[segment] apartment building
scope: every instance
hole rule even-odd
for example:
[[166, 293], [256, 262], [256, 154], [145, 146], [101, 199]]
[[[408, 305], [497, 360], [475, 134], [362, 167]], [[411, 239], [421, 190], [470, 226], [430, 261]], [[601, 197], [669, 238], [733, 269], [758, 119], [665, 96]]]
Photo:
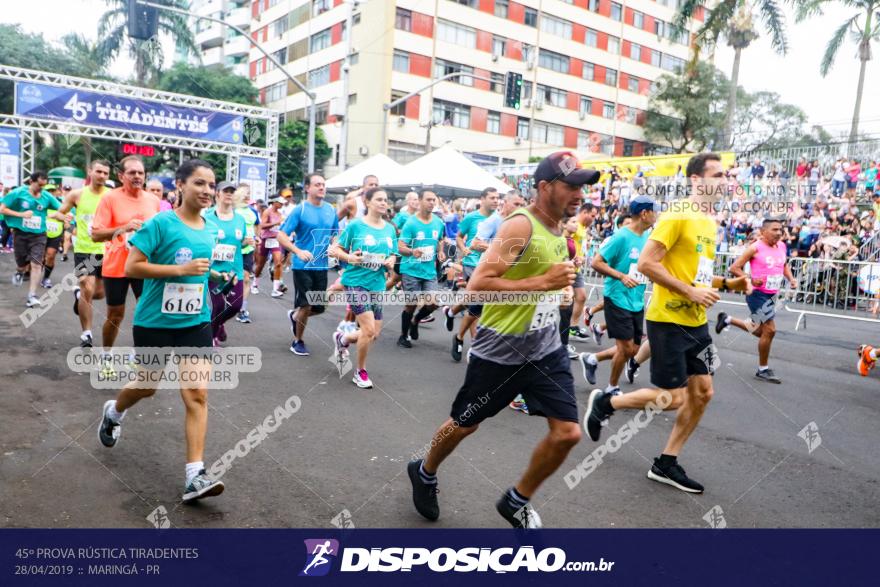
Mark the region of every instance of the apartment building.
[[[236, 73], [243, 76], [249, 76], [248, 62], [251, 45], [247, 37], [228, 27], [205, 20], [194, 19], [192, 26], [196, 42], [201, 50], [202, 65], [216, 65], [221, 64], [231, 68]], [[251, 0], [192, 0], [189, 10], [197, 14], [219, 18], [248, 32], [252, 21]]]

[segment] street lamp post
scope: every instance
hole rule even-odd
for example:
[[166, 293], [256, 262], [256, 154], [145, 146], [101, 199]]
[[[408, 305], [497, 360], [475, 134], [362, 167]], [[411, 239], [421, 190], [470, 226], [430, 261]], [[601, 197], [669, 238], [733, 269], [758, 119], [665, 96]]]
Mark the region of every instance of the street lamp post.
[[296, 78], [290, 74], [282, 64], [271, 54], [267, 51], [246, 32], [239, 27], [228, 23], [219, 18], [201, 15], [178, 8], [144, 0], [134, 0], [138, 4], [181, 14], [204, 20], [215, 22], [232, 29], [242, 35], [281, 71], [303, 92], [310, 98], [308, 140], [308, 173], [314, 172], [315, 160], [316, 105], [316, 94], [312, 92]]

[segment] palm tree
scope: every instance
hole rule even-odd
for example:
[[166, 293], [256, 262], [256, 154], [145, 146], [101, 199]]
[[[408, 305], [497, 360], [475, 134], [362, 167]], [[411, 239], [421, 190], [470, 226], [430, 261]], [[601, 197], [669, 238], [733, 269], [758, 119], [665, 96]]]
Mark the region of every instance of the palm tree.
[[[148, 73], [155, 72], [161, 69], [164, 62], [164, 57], [158, 37], [144, 41], [128, 38], [127, 19], [129, 0], [103, 0], [110, 7], [99, 19], [98, 35], [100, 39], [99, 52], [103, 61], [112, 61], [122, 49], [127, 47], [129, 54], [135, 61], [136, 85], [145, 86]], [[183, 15], [159, 9], [158, 14], [158, 31], [171, 36], [177, 47], [187, 54], [199, 55], [199, 49], [187, 18]], [[184, 9], [188, 7], [188, 0], [153, 0], [154, 2]]]
[[[824, 78], [829, 73], [845, 37], [850, 32], [850, 38], [858, 45], [858, 56], [861, 63], [855, 104], [852, 119], [849, 141], [853, 143], [857, 138], [863, 89], [867, 62], [871, 60], [871, 42], [880, 41], [880, 0], [840, 0], [846, 7], [857, 9], [857, 13], [843, 22], [828, 41], [820, 67], [820, 73]], [[796, 0], [796, 23], [811, 17], [823, 15], [823, 7], [830, 0]], [[864, 24], [859, 25], [861, 19]]]
[[84, 73], [85, 77], [92, 78], [98, 78], [106, 75], [106, 68], [108, 64], [102, 57], [99, 43], [91, 41], [84, 35], [77, 33], [69, 33], [61, 38], [61, 42], [68, 55], [73, 58]]
[[730, 88], [722, 143], [731, 149], [733, 145], [732, 127], [736, 109], [738, 80], [742, 52], [759, 36], [755, 30], [753, 14], [756, 10], [760, 14], [765, 30], [770, 36], [773, 49], [783, 55], [787, 52], [788, 46], [783, 15], [777, 0], [721, 0], [711, 9], [707, 8], [708, 0], [684, 0], [672, 26], [681, 31], [686, 31], [687, 20], [693, 17], [698, 8], [702, 7], [708, 14], [696, 33], [692, 46], [691, 69], [695, 65], [702, 50], [707, 47], [715, 46], [721, 36], [725, 37], [727, 43], [734, 51], [734, 61], [730, 81]]

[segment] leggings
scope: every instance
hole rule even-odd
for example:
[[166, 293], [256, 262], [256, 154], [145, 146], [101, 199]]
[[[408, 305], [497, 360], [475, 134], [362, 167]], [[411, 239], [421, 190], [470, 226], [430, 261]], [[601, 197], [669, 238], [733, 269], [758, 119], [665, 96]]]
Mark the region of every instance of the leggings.
[[236, 315], [241, 310], [243, 299], [243, 280], [239, 280], [226, 295], [220, 295], [211, 293], [212, 309], [212, 314], [211, 323], [213, 336], [217, 337], [220, 327]]
[[573, 312], [573, 305], [568, 305], [570, 306], [560, 308], [560, 334], [563, 345], [568, 345], [569, 341], [569, 330], [571, 323]]

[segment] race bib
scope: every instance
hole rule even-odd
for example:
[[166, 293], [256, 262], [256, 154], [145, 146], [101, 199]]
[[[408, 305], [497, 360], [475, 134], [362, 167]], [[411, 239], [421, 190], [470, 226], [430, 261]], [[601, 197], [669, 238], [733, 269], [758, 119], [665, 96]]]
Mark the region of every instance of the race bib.
[[35, 230], [41, 230], [42, 226], [42, 217], [38, 216], [33, 216], [29, 218], [23, 218], [22, 223], [23, 227], [28, 229]]
[[219, 262], [230, 262], [234, 261], [236, 249], [236, 245], [218, 244], [213, 248], [212, 261]]
[[362, 266], [371, 270], [379, 270], [383, 268], [386, 255], [379, 253], [372, 253], [364, 252], [362, 258]]
[[767, 276], [766, 281], [765, 288], [769, 290], [779, 290], [782, 285], [783, 275], [774, 275], [770, 276]]
[[274, 249], [280, 247], [279, 242], [277, 239], [273, 238], [269, 238], [265, 240], [265, 248], [268, 249]]
[[47, 232], [60, 232], [62, 229], [62, 224], [57, 221], [47, 220]]
[[697, 272], [694, 280], [694, 284], [700, 286], [711, 287], [714, 268], [714, 264], [713, 260], [706, 257], [700, 256]]
[[632, 262], [629, 268], [628, 276], [639, 284], [642, 285], [647, 284], [649, 281], [646, 276], [645, 276], [637, 270], [637, 264]]
[[549, 327], [558, 325], [560, 317], [558, 304], [550, 302], [536, 304], [532, 320], [529, 326], [529, 331], [540, 330]]
[[162, 302], [162, 312], [165, 314], [179, 314], [190, 315], [201, 314], [203, 302], [204, 284], [167, 283], [164, 288]]
[[434, 247], [430, 246], [426, 246], [424, 247], [420, 247], [417, 249], [421, 251], [421, 257], [418, 258], [421, 262], [434, 261], [435, 251]]

